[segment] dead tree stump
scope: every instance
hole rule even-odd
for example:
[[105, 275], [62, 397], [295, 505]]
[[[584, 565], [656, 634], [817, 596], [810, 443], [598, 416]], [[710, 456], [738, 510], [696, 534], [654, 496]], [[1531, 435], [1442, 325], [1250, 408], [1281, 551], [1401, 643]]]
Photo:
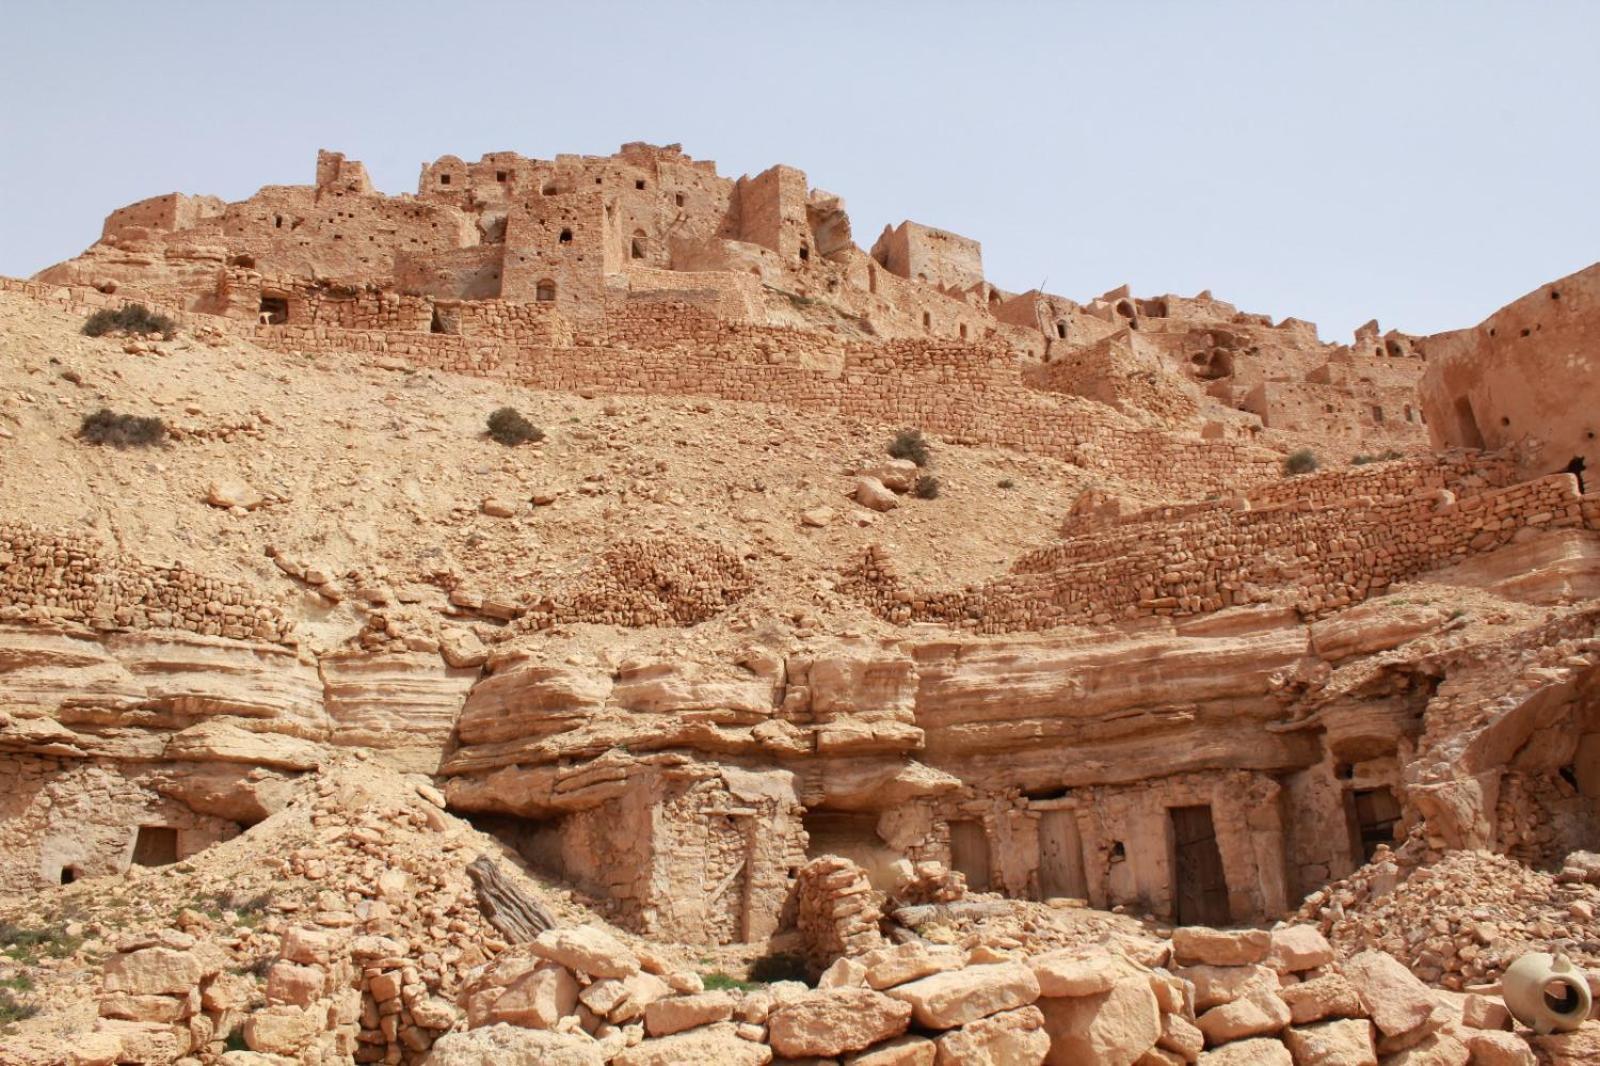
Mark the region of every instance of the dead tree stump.
[[479, 908], [489, 923], [511, 943], [520, 943], [533, 940], [542, 932], [554, 927], [555, 921], [546, 909], [509, 880], [488, 856], [482, 854], [468, 866], [467, 871], [474, 884]]

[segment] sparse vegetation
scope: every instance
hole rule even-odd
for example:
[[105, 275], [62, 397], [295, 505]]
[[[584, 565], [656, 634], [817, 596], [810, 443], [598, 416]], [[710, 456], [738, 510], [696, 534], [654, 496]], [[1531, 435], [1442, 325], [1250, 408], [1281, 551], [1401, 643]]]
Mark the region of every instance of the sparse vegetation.
[[1314, 472], [1320, 465], [1316, 455], [1310, 449], [1302, 448], [1289, 454], [1284, 461], [1283, 467], [1286, 476], [1294, 476]]
[[545, 433], [514, 408], [505, 405], [491, 413], [487, 420], [488, 434], [494, 440], [508, 447], [542, 440]]
[[707, 990], [733, 990], [748, 991], [758, 987], [758, 982], [737, 979], [721, 971], [702, 975], [703, 986]]
[[153, 446], [165, 440], [169, 431], [161, 418], [152, 416], [138, 416], [114, 412], [105, 407], [83, 418], [78, 437], [92, 444], [107, 444], [120, 448]]
[[908, 459], [921, 468], [928, 465], [932, 457], [930, 448], [920, 429], [909, 428], [899, 431], [888, 447], [888, 452], [893, 458]]
[[28, 964], [41, 957], [64, 958], [76, 952], [83, 942], [82, 936], [69, 936], [64, 925], [50, 925], [39, 927], [28, 927], [6, 922], [0, 924], [0, 950], [11, 959]]
[[1389, 449], [1382, 453], [1377, 455], [1363, 453], [1352, 457], [1351, 465], [1357, 466], [1403, 458], [1403, 453], [1393, 449]]
[[1015, 487], [1014, 479], [1006, 478], [1001, 480], [997, 483], [997, 487], [1001, 489], [1011, 489]]
[[166, 340], [176, 335], [177, 325], [169, 316], [151, 310], [140, 303], [132, 303], [116, 309], [103, 309], [93, 312], [86, 320], [82, 328], [84, 334], [95, 338], [116, 331], [145, 335], [159, 334]]
[[913, 493], [917, 498], [927, 500], [935, 499], [940, 495], [941, 483], [937, 477], [930, 475], [923, 475], [918, 478], [913, 488]]
[[271, 892], [263, 892], [250, 897], [234, 891], [224, 891], [205, 896], [194, 897], [186, 906], [177, 908], [179, 913], [186, 909], [192, 909], [215, 921], [227, 921], [229, 912], [233, 914], [232, 925], [254, 929], [264, 919], [272, 900]]
[[30, 1018], [39, 1012], [39, 1006], [32, 1002], [20, 1000], [9, 990], [0, 988], [0, 1025], [8, 1024]]

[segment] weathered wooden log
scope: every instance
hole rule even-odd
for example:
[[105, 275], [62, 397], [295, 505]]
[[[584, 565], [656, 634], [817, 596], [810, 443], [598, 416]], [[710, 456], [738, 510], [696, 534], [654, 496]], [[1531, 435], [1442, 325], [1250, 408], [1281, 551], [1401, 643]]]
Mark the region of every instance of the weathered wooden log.
[[529, 896], [503, 874], [498, 866], [487, 855], [480, 855], [468, 866], [467, 871], [474, 884], [479, 907], [488, 922], [512, 944], [534, 940], [539, 933], [554, 927], [556, 921], [541, 904]]

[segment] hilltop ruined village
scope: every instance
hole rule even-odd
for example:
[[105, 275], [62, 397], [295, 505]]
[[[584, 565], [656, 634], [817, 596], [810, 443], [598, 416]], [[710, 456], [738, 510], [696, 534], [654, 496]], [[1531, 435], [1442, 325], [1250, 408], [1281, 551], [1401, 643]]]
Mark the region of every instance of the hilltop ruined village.
[[242, 202], [171, 192], [113, 211], [92, 248], [29, 279], [0, 279], [0, 1064], [209, 1064], [1065, 1066], [1443, 1066], [1600, 1063], [1600, 647], [1600, 265], [1535, 288], [1478, 323], [1423, 337], [1368, 323], [1344, 343], [1211, 295], [1107, 293], [1085, 300], [991, 285], [978, 240], [914, 221], [855, 235], [844, 202], [786, 164], [735, 180], [677, 147], [634, 143], [609, 156], [438, 158], [406, 196], [378, 193], [360, 162], [323, 151], [310, 185], [268, 186]]

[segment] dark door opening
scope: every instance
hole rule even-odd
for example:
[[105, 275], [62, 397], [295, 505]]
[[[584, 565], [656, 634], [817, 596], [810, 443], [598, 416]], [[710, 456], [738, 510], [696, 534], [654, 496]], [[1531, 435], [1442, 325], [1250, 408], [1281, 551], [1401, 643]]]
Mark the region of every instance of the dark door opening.
[[1564, 468], [1562, 472], [1571, 473], [1576, 477], [1579, 495], [1586, 493], [1585, 483], [1583, 473], [1586, 468], [1586, 459], [1581, 456], [1574, 456]]
[[954, 870], [964, 875], [971, 891], [988, 891], [991, 885], [990, 852], [987, 836], [981, 822], [969, 820], [950, 822], [951, 850], [951, 865]]
[[161, 866], [178, 862], [178, 832], [175, 828], [158, 826], [140, 826], [137, 831], [132, 858], [133, 864], [143, 866]]
[[563, 822], [562, 818], [538, 819], [487, 813], [468, 813], [467, 820], [475, 829], [487, 833], [516, 852], [531, 869], [552, 878], [560, 879], [566, 876], [563, 852]]
[[1466, 447], [1481, 449], [1484, 447], [1484, 440], [1468, 397], [1462, 396], [1457, 399], [1454, 406], [1461, 444]]
[[1086, 899], [1088, 894], [1081, 840], [1074, 810], [1044, 810], [1039, 819], [1039, 840], [1040, 852], [1039, 885], [1041, 897], [1045, 899], [1060, 898]]
[[1351, 809], [1354, 825], [1354, 834], [1358, 839], [1364, 862], [1370, 862], [1380, 844], [1393, 844], [1395, 840], [1395, 827], [1401, 816], [1400, 806], [1388, 788], [1365, 789], [1351, 792]]
[[274, 325], [287, 323], [289, 319], [289, 307], [287, 298], [262, 296], [260, 300], [259, 307], [259, 312], [262, 323]]
[[1169, 809], [1174, 841], [1174, 920], [1181, 925], [1226, 926], [1231, 920], [1227, 886], [1210, 805], [1173, 808]]

